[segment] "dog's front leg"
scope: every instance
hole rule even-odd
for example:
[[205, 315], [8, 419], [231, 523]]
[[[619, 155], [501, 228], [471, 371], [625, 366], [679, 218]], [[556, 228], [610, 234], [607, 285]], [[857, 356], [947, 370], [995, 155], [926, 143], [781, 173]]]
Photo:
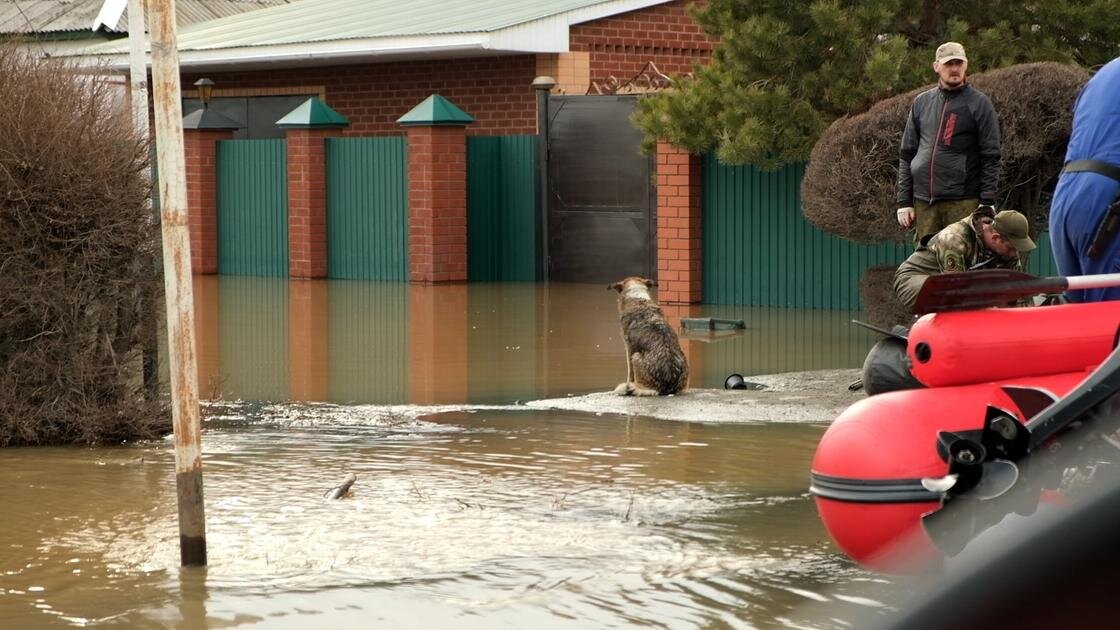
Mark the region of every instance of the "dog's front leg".
[[626, 354], [627, 375], [625, 382], [621, 383], [614, 389], [614, 393], [625, 396], [632, 395], [634, 390], [632, 385], [633, 379], [632, 356], [629, 344], [625, 337], [625, 333], [623, 331], [623, 337]]

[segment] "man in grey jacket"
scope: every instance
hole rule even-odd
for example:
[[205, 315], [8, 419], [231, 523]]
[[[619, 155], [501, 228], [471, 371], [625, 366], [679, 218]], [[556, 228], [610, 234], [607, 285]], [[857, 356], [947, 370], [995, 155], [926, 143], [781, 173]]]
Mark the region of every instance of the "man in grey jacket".
[[994, 211], [1000, 154], [1000, 134], [997, 116], [988, 97], [968, 84], [966, 78], [968, 64], [963, 45], [949, 41], [938, 47], [932, 67], [939, 79], [936, 87], [918, 95], [912, 104], [901, 143], [897, 193], [897, 221], [903, 229], [913, 228], [915, 243], [985, 206]]

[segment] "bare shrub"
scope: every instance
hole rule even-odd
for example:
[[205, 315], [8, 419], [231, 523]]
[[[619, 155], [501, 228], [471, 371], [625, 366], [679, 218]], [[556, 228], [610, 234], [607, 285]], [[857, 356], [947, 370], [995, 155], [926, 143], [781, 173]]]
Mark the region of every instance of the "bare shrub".
[[[838, 119], [824, 133], [814, 147], [801, 185], [805, 217], [819, 229], [853, 241], [866, 243], [902, 239], [906, 234], [898, 228], [895, 216], [898, 151], [909, 107], [916, 95], [932, 86], [928, 86], [880, 102], [864, 113]], [[1034, 234], [1047, 223], [1048, 211], [1047, 193], [1052, 190], [1065, 155], [1071, 127], [1073, 103], [1080, 89], [1091, 75], [1088, 71], [1073, 65], [1045, 62], [1012, 66], [969, 77], [970, 83], [989, 96], [1000, 120], [1002, 154], [998, 202], [1001, 207], [1017, 209], [1031, 218]]]
[[896, 266], [878, 266], [866, 269], [859, 283], [859, 291], [862, 303], [869, 323], [879, 327], [888, 329], [897, 324], [905, 325], [909, 324], [913, 318], [909, 308], [898, 299], [893, 287], [893, 279]]
[[132, 131], [127, 118], [111, 96], [112, 87], [75, 67], [31, 58], [12, 48], [0, 47], [0, 386], [0, 445], [107, 443], [157, 437], [171, 429], [166, 407], [154, 396], [145, 396], [142, 342], [152, 336], [161, 289], [154, 263], [158, 245], [158, 227], [145, 202], [151, 189], [146, 177], [147, 147]]

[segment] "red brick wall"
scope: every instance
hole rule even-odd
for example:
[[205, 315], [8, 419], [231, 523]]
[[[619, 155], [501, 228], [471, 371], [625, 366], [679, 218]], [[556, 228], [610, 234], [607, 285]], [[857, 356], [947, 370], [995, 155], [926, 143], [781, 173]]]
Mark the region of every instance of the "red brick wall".
[[[531, 54], [518, 56], [424, 61], [414, 61], [256, 72], [206, 73], [207, 77], [215, 81], [219, 91], [282, 86], [286, 88], [306, 86], [312, 92], [325, 85], [325, 103], [351, 122], [344, 132], [344, 136], [401, 135], [402, 131], [396, 120], [433, 93], [439, 93], [476, 119], [468, 129], [469, 135], [535, 134], [535, 95], [530, 85], [535, 74], [535, 58]], [[183, 84], [189, 85], [202, 75], [184, 75]]]
[[287, 131], [288, 230], [289, 242], [289, 276], [299, 278], [325, 278], [327, 274], [327, 233], [325, 171], [325, 138], [340, 135], [340, 129], [310, 129], [294, 128]]
[[590, 53], [590, 72], [592, 81], [601, 82], [611, 75], [625, 82], [642, 70], [646, 63], [652, 61], [663, 74], [692, 72], [694, 61], [707, 62], [714, 43], [687, 14], [686, 6], [694, 3], [679, 0], [646, 9], [572, 26], [570, 44], [571, 51], [585, 51]]
[[659, 300], [664, 303], [699, 303], [702, 297], [701, 200], [701, 158], [665, 142], [659, 142], [657, 149], [657, 176], [658, 206], [657, 224]]
[[410, 281], [424, 283], [465, 281], [467, 277], [466, 157], [464, 127], [418, 126], [408, 128], [409, 226], [408, 225]]
[[188, 224], [190, 241], [192, 274], [213, 274], [218, 272], [216, 167], [217, 141], [233, 138], [231, 130], [184, 130], [184, 143], [185, 171], [187, 191]]

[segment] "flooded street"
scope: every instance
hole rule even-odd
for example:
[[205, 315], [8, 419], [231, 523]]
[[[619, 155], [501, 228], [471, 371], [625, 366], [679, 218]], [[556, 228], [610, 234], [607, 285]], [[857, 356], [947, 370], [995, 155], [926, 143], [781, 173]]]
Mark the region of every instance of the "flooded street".
[[[838, 627], [872, 607], [888, 581], [857, 569], [829, 543], [807, 492], [809, 462], [824, 425], [790, 423], [712, 424], [531, 408], [524, 401], [607, 390], [625, 377], [612, 293], [585, 285], [484, 285], [425, 287], [391, 284], [196, 277], [201, 390], [206, 398], [203, 441], [209, 563], [206, 569], [180, 570], [172, 442], [104, 448], [4, 449], [0, 453], [0, 627], [352, 628], [357, 627]], [[718, 388], [727, 374], [858, 367], [872, 340], [847, 322], [858, 314], [708, 306], [674, 312], [676, 316], [745, 318], [749, 330], [733, 338], [687, 341], [694, 387]], [[334, 501], [323, 497], [350, 472], [358, 476], [351, 497]]]

